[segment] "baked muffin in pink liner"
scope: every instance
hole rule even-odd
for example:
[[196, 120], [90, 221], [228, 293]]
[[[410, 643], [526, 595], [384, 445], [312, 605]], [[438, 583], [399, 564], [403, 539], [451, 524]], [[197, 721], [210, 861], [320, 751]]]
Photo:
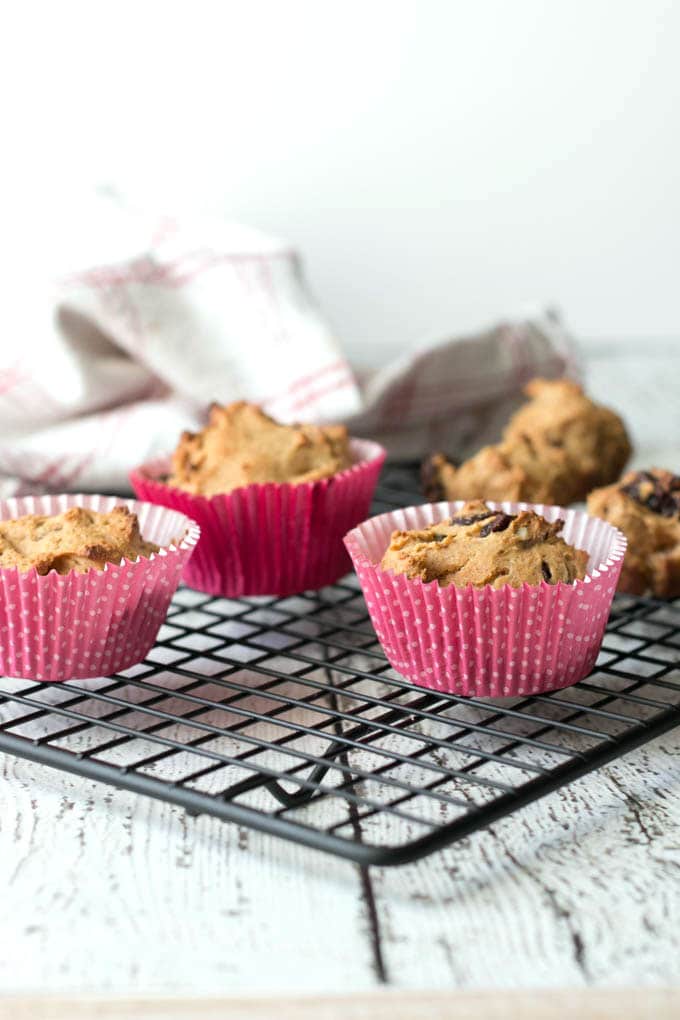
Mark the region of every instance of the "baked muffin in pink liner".
[[343, 542], [344, 535], [367, 515], [386, 452], [378, 443], [362, 439], [350, 439], [351, 466], [328, 478], [302, 483], [256, 483], [208, 497], [193, 494], [169, 485], [164, 481], [170, 470], [170, 458], [152, 461], [131, 472], [130, 481], [138, 498], [180, 511], [198, 522], [201, 528], [201, 538], [194, 554], [184, 569], [184, 580], [191, 587], [207, 593], [230, 597], [264, 595], [283, 596], [331, 584], [351, 569], [351, 563]]
[[533, 694], [569, 686], [584, 678], [594, 666], [604, 634], [625, 551], [626, 539], [616, 528], [583, 512], [538, 504], [485, 501], [488, 508], [514, 514], [521, 510], [534, 510], [550, 522], [561, 519], [565, 522], [562, 535], [566, 542], [589, 553], [585, 579], [567, 583], [493, 587], [441, 587], [437, 581], [426, 583], [379, 567], [393, 530], [422, 529], [455, 515], [465, 504], [462, 500], [412, 507], [371, 518], [352, 530], [344, 539], [360, 581], [373, 626], [391, 665], [414, 684], [462, 696], [493, 697]]
[[119, 672], [141, 661], [153, 645], [185, 566], [200, 536], [200, 528], [184, 514], [142, 502], [97, 495], [51, 495], [0, 500], [0, 520], [10, 520], [30, 514], [57, 515], [77, 505], [103, 513], [123, 505], [137, 515], [143, 538], [160, 546], [159, 552], [133, 561], [127, 559], [82, 573], [72, 570], [62, 575], [53, 570], [41, 576], [34, 567], [24, 573], [16, 567], [0, 567], [0, 672], [10, 676], [50, 682], [89, 678]]

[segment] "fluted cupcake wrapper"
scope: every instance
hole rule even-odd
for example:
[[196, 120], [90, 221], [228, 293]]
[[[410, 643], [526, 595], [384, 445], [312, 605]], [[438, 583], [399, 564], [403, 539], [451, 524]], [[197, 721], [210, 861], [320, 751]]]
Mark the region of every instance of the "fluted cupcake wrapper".
[[381, 569], [379, 564], [394, 530], [420, 529], [452, 516], [465, 504], [460, 501], [412, 507], [371, 518], [348, 533], [345, 541], [360, 581], [374, 628], [391, 665], [415, 684], [456, 695], [491, 697], [533, 694], [571, 685], [586, 676], [593, 668], [601, 645], [626, 547], [626, 539], [615, 527], [584, 512], [539, 504], [487, 502], [489, 507], [512, 514], [524, 509], [534, 510], [549, 520], [564, 519], [564, 541], [590, 553], [586, 579], [567, 583], [475, 588], [442, 587], [436, 582], [425, 583]]
[[167, 458], [150, 462], [131, 472], [130, 481], [138, 497], [185, 513], [200, 524], [202, 534], [194, 555], [185, 567], [184, 579], [188, 585], [201, 591], [231, 597], [247, 595], [286, 595], [331, 584], [352, 568], [343, 543], [344, 534], [367, 515], [386, 452], [379, 444], [367, 440], [353, 439], [349, 442], [354, 465], [330, 478], [301, 484], [280, 483], [254, 484], [229, 493], [206, 497], [194, 495], [168, 485], [163, 480], [169, 473], [170, 464]]
[[6, 499], [0, 502], [0, 521], [31, 514], [58, 514], [78, 505], [104, 513], [121, 504], [137, 514], [144, 538], [161, 546], [159, 553], [133, 561], [123, 559], [120, 564], [108, 563], [104, 569], [78, 573], [39, 575], [35, 569], [24, 573], [15, 568], [0, 568], [0, 672], [6, 675], [51, 682], [107, 675], [127, 668], [141, 661], [153, 645], [184, 568], [198, 540], [201, 530], [185, 515], [146, 503], [98, 495], [56, 495]]

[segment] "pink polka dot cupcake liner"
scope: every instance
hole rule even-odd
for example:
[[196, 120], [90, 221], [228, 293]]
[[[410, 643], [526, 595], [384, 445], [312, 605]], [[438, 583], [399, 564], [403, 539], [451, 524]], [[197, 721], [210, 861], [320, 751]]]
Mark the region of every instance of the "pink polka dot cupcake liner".
[[349, 444], [353, 462], [351, 467], [327, 479], [301, 484], [282, 483], [254, 484], [223, 494], [207, 497], [190, 494], [164, 483], [171, 466], [168, 458], [152, 461], [131, 472], [130, 481], [138, 498], [185, 513], [201, 525], [201, 537], [194, 555], [185, 566], [184, 580], [191, 587], [207, 593], [230, 597], [264, 595], [283, 596], [331, 584], [352, 569], [343, 541], [345, 533], [366, 517], [386, 454], [379, 444], [367, 440], [352, 439]]
[[22, 573], [16, 568], [0, 568], [0, 670], [4, 675], [51, 682], [90, 678], [119, 672], [141, 661], [152, 647], [182, 572], [201, 534], [198, 525], [183, 514], [146, 503], [96, 495], [57, 495], [14, 498], [0, 501], [0, 521], [31, 514], [55, 515], [77, 505], [105, 513], [121, 504], [137, 514], [144, 538], [161, 546], [159, 553], [132, 561], [123, 559], [120, 564], [109, 563], [100, 571], [38, 574], [35, 569]]
[[601, 645], [626, 547], [626, 537], [610, 524], [579, 511], [538, 504], [487, 501], [490, 508], [513, 514], [523, 509], [535, 510], [549, 521], [564, 519], [563, 537], [565, 541], [590, 553], [586, 578], [570, 583], [475, 588], [440, 587], [436, 581], [426, 583], [384, 570], [379, 565], [394, 530], [421, 529], [454, 515], [465, 504], [460, 501], [412, 507], [371, 518], [352, 530], [344, 539], [360, 581], [373, 626], [392, 667], [415, 684], [455, 695], [483, 697], [512, 696], [534, 694], [569, 686], [584, 678], [594, 666]]

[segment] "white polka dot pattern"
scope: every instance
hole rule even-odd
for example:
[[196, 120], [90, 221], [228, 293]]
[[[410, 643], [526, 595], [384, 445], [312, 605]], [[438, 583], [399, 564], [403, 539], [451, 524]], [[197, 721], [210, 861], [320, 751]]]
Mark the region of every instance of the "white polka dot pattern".
[[167, 460], [152, 461], [130, 473], [130, 480], [136, 494], [141, 498], [185, 513], [201, 525], [202, 537], [185, 573], [186, 583], [200, 591], [231, 597], [246, 595], [286, 595], [331, 584], [350, 570], [350, 565], [342, 537], [368, 513], [385, 454], [380, 444], [353, 438], [350, 443], [354, 463], [351, 467], [328, 479], [302, 484], [253, 484], [227, 494], [210, 497], [197, 496], [169, 486], [160, 480], [170, 467]]
[[564, 538], [590, 554], [587, 579], [570, 584], [494, 588], [441, 588], [436, 581], [428, 584], [383, 570], [378, 566], [394, 529], [423, 528], [454, 513], [463, 503], [444, 503], [392, 512], [368, 520], [348, 534], [345, 541], [360, 580], [375, 631], [392, 666], [416, 684], [459, 695], [500, 697], [536, 693], [571, 685], [586, 676], [594, 666], [606, 626], [625, 551], [625, 539], [617, 529], [582, 512], [552, 507], [508, 503], [488, 505], [511, 513], [528, 506], [550, 519], [565, 519]]
[[104, 675], [125, 669], [143, 659], [152, 646], [184, 567], [201, 533], [197, 525], [186, 516], [145, 503], [95, 495], [26, 497], [0, 501], [0, 519], [9, 519], [30, 513], [57, 514], [76, 504], [105, 512], [122, 503], [138, 515], [143, 536], [163, 547], [158, 554], [83, 574], [72, 572], [62, 576], [53, 571], [43, 577], [34, 570], [22, 574], [16, 569], [0, 569], [0, 672], [6, 675], [53, 682]]

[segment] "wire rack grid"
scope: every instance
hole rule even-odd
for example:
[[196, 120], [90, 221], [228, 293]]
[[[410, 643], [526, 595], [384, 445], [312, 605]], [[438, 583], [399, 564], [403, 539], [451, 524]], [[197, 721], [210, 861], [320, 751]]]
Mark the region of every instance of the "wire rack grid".
[[[393, 865], [415, 860], [481, 828], [680, 724], [680, 604], [620, 596], [616, 599], [597, 666], [588, 679], [571, 688], [545, 695], [510, 699], [471, 699], [436, 693], [406, 682], [389, 666], [372, 629], [356, 578], [351, 574], [332, 587], [285, 598], [216, 599], [185, 588], [178, 590], [155, 647], [144, 662], [120, 674], [96, 680], [53, 684], [11, 679], [0, 680], [0, 750], [181, 806], [194, 815], [203, 813], [268, 832], [367, 865]], [[391, 467], [385, 471], [374, 506], [376, 512], [419, 501], [412, 469]]]

